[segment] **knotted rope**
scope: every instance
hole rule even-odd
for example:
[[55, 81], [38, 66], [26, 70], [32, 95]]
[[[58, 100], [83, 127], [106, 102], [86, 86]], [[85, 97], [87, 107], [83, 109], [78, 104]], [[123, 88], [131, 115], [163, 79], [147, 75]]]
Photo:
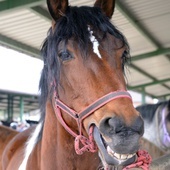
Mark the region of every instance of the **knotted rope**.
[[127, 166], [124, 168], [123, 169], [123, 170], [127, 170], [133, 168], [142, 168], [144, 170], [149, 170], [150, 165], [152, 161], [152, 159], [148, 152], [143, 150], [139, 150], [137, 153], [137, 155], [138, 157], [136, 162], [132, 164]]
[[[89, 130], [89, 139], [84, 136], [80, 135], [78, 135], [75, 139], [75, 144], [74, 142], [75, 148], [75, 150], [78, 155], [82, 155], [85, 151], [92, 152], [93, 152], [93, 153], [97, 151], [98, 149], [97, 145], [95, 143], [93, 136], [93, 132], [94, 126], [91, 126]], [[80, 143], [80, 141], [83, 146], [81, 148]]]

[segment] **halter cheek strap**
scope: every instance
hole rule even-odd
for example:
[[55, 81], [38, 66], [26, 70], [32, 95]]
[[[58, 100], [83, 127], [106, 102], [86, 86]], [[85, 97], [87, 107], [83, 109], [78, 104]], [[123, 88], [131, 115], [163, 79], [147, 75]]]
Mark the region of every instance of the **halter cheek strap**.
[[[113, 100], [120, 98], [127, 98], [131, 99], [131, 98], [130, 94], [126, 91], [120, 90], [122, 91], [118, 91], [112, 92], [100, 98], [93, 103], [87, 107], [82, 111], [78, 113], [67, 106], [61, 101], [57, 98], [57, 96], [56, 92], [54, 93], [55, 101], [53, 104], [53, 105], [55, 112], [57, 118], [65, 129], [74, 137], [75, 137], [75, 149], [76, 153], [80, 155], [84, 152], [86, 151], [95, 152], [97, 151], [97, 147], [94, 141], [93, 136], [93, 126], [90, 127], [89, 132], [89, 139], [82, 135], [82, 123], [85, 118], [91, 115], [94, 111], [98, 109], [110, 101]], [[72, 130], [70, 128], [66, 123], [63, 118], [62, 115], [61, 110], [63, 111], [69, 115], [74, 119], [76, 120], [78, 126], [79, 132], [79, 134], [77, 134]], [[84, 147], [80, 148], [80, 141], [83, 146]]]

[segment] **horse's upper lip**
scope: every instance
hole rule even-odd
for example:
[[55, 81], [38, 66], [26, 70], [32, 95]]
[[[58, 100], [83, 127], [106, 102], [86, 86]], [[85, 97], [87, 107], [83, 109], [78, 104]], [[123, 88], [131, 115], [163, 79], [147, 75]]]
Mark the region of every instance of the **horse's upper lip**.
[[99, 132], [98, 128], [95, 125], [94, 129], [94, 133], [93, 133], [95, 141], [100, 151], [100, 154], [105, 163], [109, 165], [120, 165], [125, 166], [130, 164], [134, 162], [135, 162], [136, 158], [136, 153], [122, 154], [114, 152], [106, 143]]

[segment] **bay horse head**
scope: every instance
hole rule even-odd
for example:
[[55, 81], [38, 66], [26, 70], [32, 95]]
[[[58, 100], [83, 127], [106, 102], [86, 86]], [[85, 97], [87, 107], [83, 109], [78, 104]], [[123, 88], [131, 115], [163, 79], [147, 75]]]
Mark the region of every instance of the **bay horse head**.
[[[52, 25], [47, 38], [43, 46], [42, 50], [44, 57], [44, 66], [40, 84], [41, 92], [41, 97], [47, 101], [50, 97], [53, 108], [57, 117], [57, 121], [69, 132], [68, 135], [75, 137], [75, 149], [77, 154], [81, 154], [85, 151], [95, 152], [97, 150], [104, 167], [111, 167], [114, 165], [128, 165], [135, 161], [140, 139], [143, 134], [143, 121], [139, 113], [134, 108], [130, 95], [127, 91], [124, 75], [124, 66], [129, 56], [129, 45], [124, 37], [109, 20], [114, 12], [115, 0], [96, 0], [94, 7], [89, 7], [85, 6], [79, 7], [73, 7], [69, 6], [68, 0], [47, 0], [48, 9], [52, 17]], [[65, 138], [63, 133], [62, 137]], [[70, 137], [70, 142], [72, 141]]]

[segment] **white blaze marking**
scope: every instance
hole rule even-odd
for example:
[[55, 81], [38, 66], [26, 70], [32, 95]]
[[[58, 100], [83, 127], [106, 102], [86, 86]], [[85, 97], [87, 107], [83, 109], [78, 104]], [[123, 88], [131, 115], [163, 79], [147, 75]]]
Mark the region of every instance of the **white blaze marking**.
[[31, 153], [34, 148], [37, 141], [38, 135], [40, 131], [42, 126], [42, 122], [40, 123], [39, 123], [31, 135], [26, 144], [25, 152], [23, 161], [22, 162], [18, 170], [26, 170], [27, 162], [29, 157]]
[[99, 44], [97, 40], [93, 34], [93, 30], [92, 32], [88, 26], [88, 29], [90, 33], [90, 39], [93, 45], [93, 52], [97, 54], [99, 58], [102, 58], [100, 53], [99, 50]]

